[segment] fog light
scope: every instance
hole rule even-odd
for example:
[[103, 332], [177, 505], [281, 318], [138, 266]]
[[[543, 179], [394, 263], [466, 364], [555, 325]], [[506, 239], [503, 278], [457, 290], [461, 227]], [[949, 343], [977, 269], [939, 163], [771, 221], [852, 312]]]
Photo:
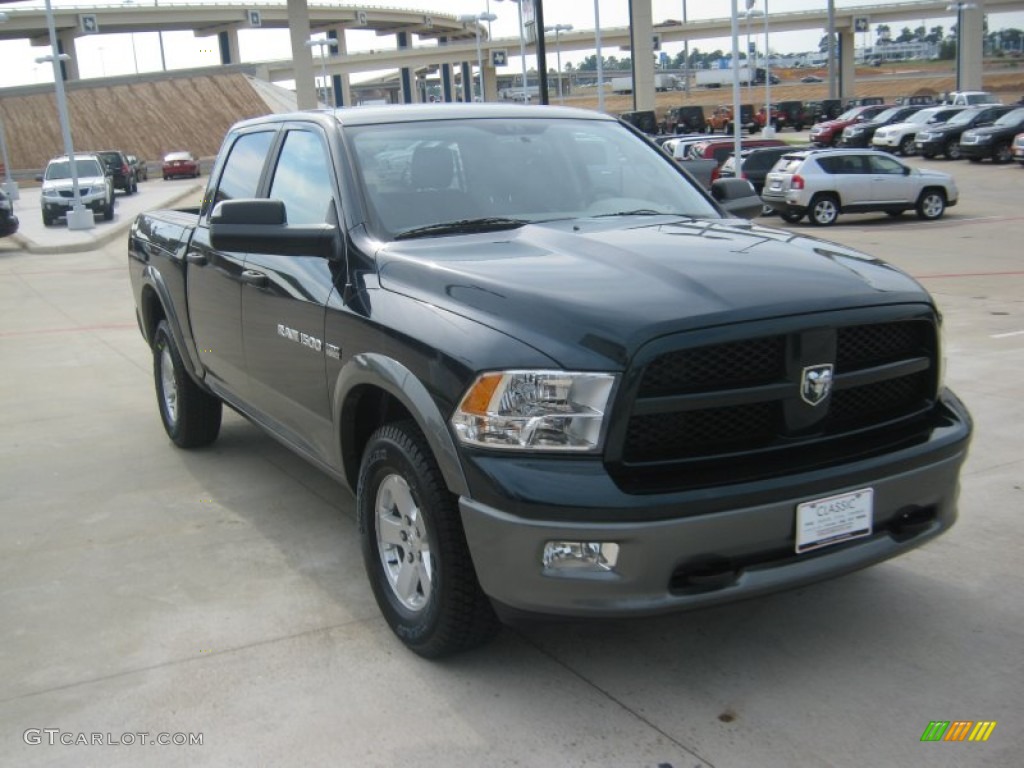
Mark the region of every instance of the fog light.
[[605, 572], [614, 570], [619, 552], [619, 544], [611, 542], [549, 541], [545, 544], [542, 560], [545, 569], [567, 572]]

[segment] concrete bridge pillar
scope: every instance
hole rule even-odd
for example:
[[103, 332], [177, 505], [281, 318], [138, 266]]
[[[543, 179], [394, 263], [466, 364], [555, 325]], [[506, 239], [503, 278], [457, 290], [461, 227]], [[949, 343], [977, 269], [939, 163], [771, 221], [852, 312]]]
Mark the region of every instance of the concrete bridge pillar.
[[958, 31], [958, 81], [959, 90], [983, 90], [983, 49], [984, 33], [983, 29], [984, 15], [983, 3], [977, 2], [963, 7], [958, 13], [959, 22], [962, 26]]
[[311, 49], [305, 44], [310, 38], [309, 12], [306, 0], [286, 0], [289, 20], [289, 32], [295, 79], [297, 108], [301, 110], [318, 108]]
[[630, 0], [630, 28], [634, 110], [651, 110], [655, 108], [655, 94], [653, 46], [653, 25], [652, 0]]
[[496, 101], [498, 97], [498, 90], [497, 86], [498, 82], [496, 69], [492, 66], [490, 60], [485, 60], [483, 69], [484, 87], [484, 92], [482, 96], [485, 101]]
[[239, 49], [238, 30], [235, 26], [227, 30], [224, 30], [218, 33], [218, 39], [220, 58], [223, 65], [238, 63], [241, 61]]
[[[332, 75], [332, 85], [335, 105], [339, 107], [344, 106], [351, 106], [355, 103], [352, 101], [350, 76], [346, 74]], [[327, 35], [329, 39], [336, 40], [337, 48], [329, 48], [332, 58], [347, 56], [347, 45], [344, 26], [328, 31]]]
[[855, 33], [852, 27], [837, 30], [839, 41], [839, 97], [845, 102], [855, 96], [856, 86], [855, 63]]
[[472, 83], [472, 70], [471, 65], [467, 62], [461, 62], [462, 93], [462, 100], [468, 103], [472, 103], [473, 94]]
[[77, 59], [75, 40], [77, 36], [75, 29], [61, 29], [58, 33], [58, 54], [67, 54], [71, 57], [66, 61], [60, 61], [62, 75], [65, 81], [81, 79]]
[[[415, 95], [414, 88], [414, 80], [412, 70], [407, 67], [400, 68], [400, 80], [402, 95], [402, 103], [410, 104], [414, 102]], [[406, 32], [400, 32], [396, 34], [397, 47], [401, 49], [410, 47], [410, 35]]]

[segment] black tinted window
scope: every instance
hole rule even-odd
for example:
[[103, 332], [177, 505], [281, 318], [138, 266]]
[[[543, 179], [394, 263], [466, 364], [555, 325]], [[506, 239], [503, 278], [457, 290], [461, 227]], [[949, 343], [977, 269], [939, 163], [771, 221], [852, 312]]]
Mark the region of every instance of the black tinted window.
[[287, 135], [275, 171], [269, 197], [284, 201], [288, 224], [313, 224], [324, 223], [329, 220], [334, 197], [326, 150], [316, 134], [308, 131], [290, 131]]
[[862, 161], [862, 157], [854, 155], [847, 155], [845, 156], [839, 156], [821, 157], [817, 159], [818, 164], [826, 173], [847, 175], [852, 174], [858, 174], [863, 172]]
[[225, 200], [251, 198], [256, 196], [260, 175], [274, 136], [273, 132], [267, 131], [242, 135], [235, 142], [230, 150], [213, 202]]

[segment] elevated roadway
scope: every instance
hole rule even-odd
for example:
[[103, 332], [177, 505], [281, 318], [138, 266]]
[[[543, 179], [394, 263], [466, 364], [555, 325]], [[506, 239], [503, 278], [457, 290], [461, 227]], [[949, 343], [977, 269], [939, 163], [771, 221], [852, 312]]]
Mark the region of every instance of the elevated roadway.
[[[406, 101], [416, 99], [409, 72], [420, 67], [441, 68], [446, 97], [452, 97], [452, 66], [461, 66], [466, 84], [471, 63], [476, 61], [476, 29], [450, 14], [305, 2], [301, 0], [279, 2], [213, 3], [162, 3], [158, 5], [104, 5], [54, 8], [55, 24], [63, 51], [73, 54], [66, 73], [70, 80], [78, 77], [73, 57], [74, 39], [82, 34], [82, 15], [95, 15], [100, 33], [120, 33], [190, 30], [197, 36], [218, 36], [222, 63], [239, 63], [237, 37], [239, 30], [256, 28], [251, 11], [259, 11], [258, 28], [292, 30], [293, 57], [288, 60], [259, 62], [261, 75], [272, 82], [296, 80], [302, 102], [302, 83], [313, 80], [312, 56], [304, 44], [309, 32], [324, 31], [338, 42], [338, 55], [327, 58], [326, 72], [334, 77], [338, 103], [349, 103], [348, 75], [391, 68], [401, 69]], [[873, 24], [905, 22], [951, 15], [948, 0], [910, 0], [906, 2], [849, 6], [836, 9], [835, 21], [840, 40], [840, 80], [843, 97], [854, 94], [854, 19], [867, 16]], [[964, 88], [981, 88], [983, 15], [1024, 10], [1024, 0], [976, 0], [973, 7], [963, 11], [964, 40], [960, 76]], [[731, 35], [731, 18], [688, 21], [685, 25], [674, 19], [652, 22], [648, 1], [634, 0], [634, 34], [642, 46], [652, 36], [638, 33], [638, 24], [658, 34], [663, 42], [693, 42]], [[46, 41], [46, 18], [42, 8], [10, 8], [5, 24], [0, 24], [0, 40], [27, 38], [37, 45]], [[827, 9], [772, 13], [768, 21], [772, 32], [827, 28]], [[345, 30], [364, 29], [396, 38], [397, 49], [348, 52], [345, 41]], [[594, 29], [577, 29], [559, 36], [562, 51], [594, 50]], [[610, 49], [628, 48], [632, 45], [631, 27], [602, 28], [602, 44]], [[486, 30], [480, 30], [487, 63], [492, 50], [505, 50], [511, 56], [519, 51], [519, 37], [486, 40]], [[648, 97], [653, 105], [653, 74], [637, 73], [637, 108], [649, 108]], [[487, 64], [484, 71], [487, 97], [494, 98], [496, 85], [495, 69]], [[643, 87], [649, 75], [652, 87]], [[636, 61], [646, 61], [649, 57], [637, 56]]]

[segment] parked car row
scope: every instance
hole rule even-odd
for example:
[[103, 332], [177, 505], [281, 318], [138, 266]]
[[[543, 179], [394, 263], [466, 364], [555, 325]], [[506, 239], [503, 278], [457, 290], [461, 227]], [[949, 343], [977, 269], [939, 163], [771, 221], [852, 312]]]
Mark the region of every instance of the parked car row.
[[[66, 218], [74, 205], [74, 174], [77, 178], [79, 199], [84, 207], [108, 221], [113, 219], [116, 189], [129, 196], [138, 191], [138, 181], [149, 179], [147, 163], [134, 155], [117, 150], [75, 153], [73, 165], [66, 154], [50, 160], [42, 174], [36, 177], [42, 185], [40, 199], [42, 219], [45, 226], [51, 226], [60, 218]], [[200, 173], [200, 161], [189, 152], [172, 152], [165, 156], [161, 167], [164, 180], [177, 176], [199, 177]], [[4, 234], [5, 219], [0, 215], [0, 235]], [[17, 218], [13, 226], [17, 227]]]

